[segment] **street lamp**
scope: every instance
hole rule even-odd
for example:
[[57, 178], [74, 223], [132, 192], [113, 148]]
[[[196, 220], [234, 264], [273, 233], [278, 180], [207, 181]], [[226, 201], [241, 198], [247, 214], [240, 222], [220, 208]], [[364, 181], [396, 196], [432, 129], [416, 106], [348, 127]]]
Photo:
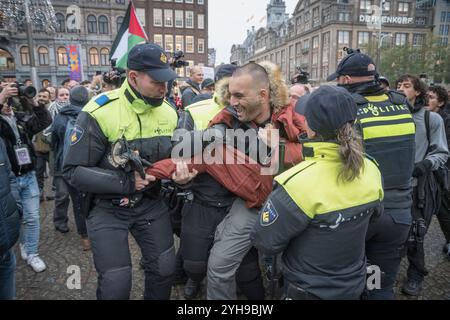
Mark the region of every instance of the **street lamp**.
[[380, 31], [378, 34], [378, 42], [376, 58], [376, 66], [379, 72], [380, 72], [381, 66], [381, 49], [383, 41], [386, 37], [391, 37], [392, 39], [393, 35], [391, 33], [383, 34], [381, 36], [381, 28]]

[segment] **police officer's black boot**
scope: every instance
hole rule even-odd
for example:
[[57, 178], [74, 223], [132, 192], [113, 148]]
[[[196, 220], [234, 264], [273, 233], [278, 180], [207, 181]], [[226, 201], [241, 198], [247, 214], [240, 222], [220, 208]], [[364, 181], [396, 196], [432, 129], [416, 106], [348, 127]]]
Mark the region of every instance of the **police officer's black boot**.
[[422, 285], [423, 281], [421, 281], [413, 279], [407, 279], [404, 284], [402, 288], [402, 292], [407, 295], [414, 296], [418, 296], [420, 293], [422, 289]]
[[185, 299], [190, 300], [197, 298], [200, 294], [201, 292], [201, 282], [195, 281], [189, 278], [186, 283], [184, 289], [184, 295]]

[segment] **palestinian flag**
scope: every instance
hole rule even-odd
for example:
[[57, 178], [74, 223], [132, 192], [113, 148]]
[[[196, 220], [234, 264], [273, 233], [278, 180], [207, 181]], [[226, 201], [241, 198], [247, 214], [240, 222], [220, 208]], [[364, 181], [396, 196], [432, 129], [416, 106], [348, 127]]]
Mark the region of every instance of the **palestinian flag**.
[[111, 53], [111, 60], [117, 59], [116, 62], [116, 67], [126, 69], [127, 65], [128, 53], [135, 45], [149, 41], [148, 38], [136, 15], [135, 7], [130, 0], [130, 2], [124, 20], [112, 46]]

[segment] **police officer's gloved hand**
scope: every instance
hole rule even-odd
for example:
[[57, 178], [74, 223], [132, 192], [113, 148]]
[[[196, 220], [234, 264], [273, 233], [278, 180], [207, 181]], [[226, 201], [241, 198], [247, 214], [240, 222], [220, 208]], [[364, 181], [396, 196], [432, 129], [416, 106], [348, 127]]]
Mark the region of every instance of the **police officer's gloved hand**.
[[415, 165], [413, 173], [413, 177], [415, 177], [417, 178], [422, 176], [425, 175], [431, 171], [432, 167], [432, 163], [430, 160], [426, 159], [416, 164]]

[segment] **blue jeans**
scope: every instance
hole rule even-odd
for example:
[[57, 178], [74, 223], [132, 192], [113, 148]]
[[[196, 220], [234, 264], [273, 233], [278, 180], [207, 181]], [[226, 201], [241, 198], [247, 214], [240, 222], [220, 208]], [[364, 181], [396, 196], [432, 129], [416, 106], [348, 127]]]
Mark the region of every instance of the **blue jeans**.
[[0, 256], [0, 300], [11, 300], [15, 299], [15, 270], [16, 262], [14, 253], [12, 248], [4, 254]]
[[17, 183], [23, 207], [23, 229], [22, 229], [20, 242], [24, 245], [27, 255], [38, 254], [40, 227], [40, 193], [35, 172], [33, 171], [21, 176], [17, 177]]

